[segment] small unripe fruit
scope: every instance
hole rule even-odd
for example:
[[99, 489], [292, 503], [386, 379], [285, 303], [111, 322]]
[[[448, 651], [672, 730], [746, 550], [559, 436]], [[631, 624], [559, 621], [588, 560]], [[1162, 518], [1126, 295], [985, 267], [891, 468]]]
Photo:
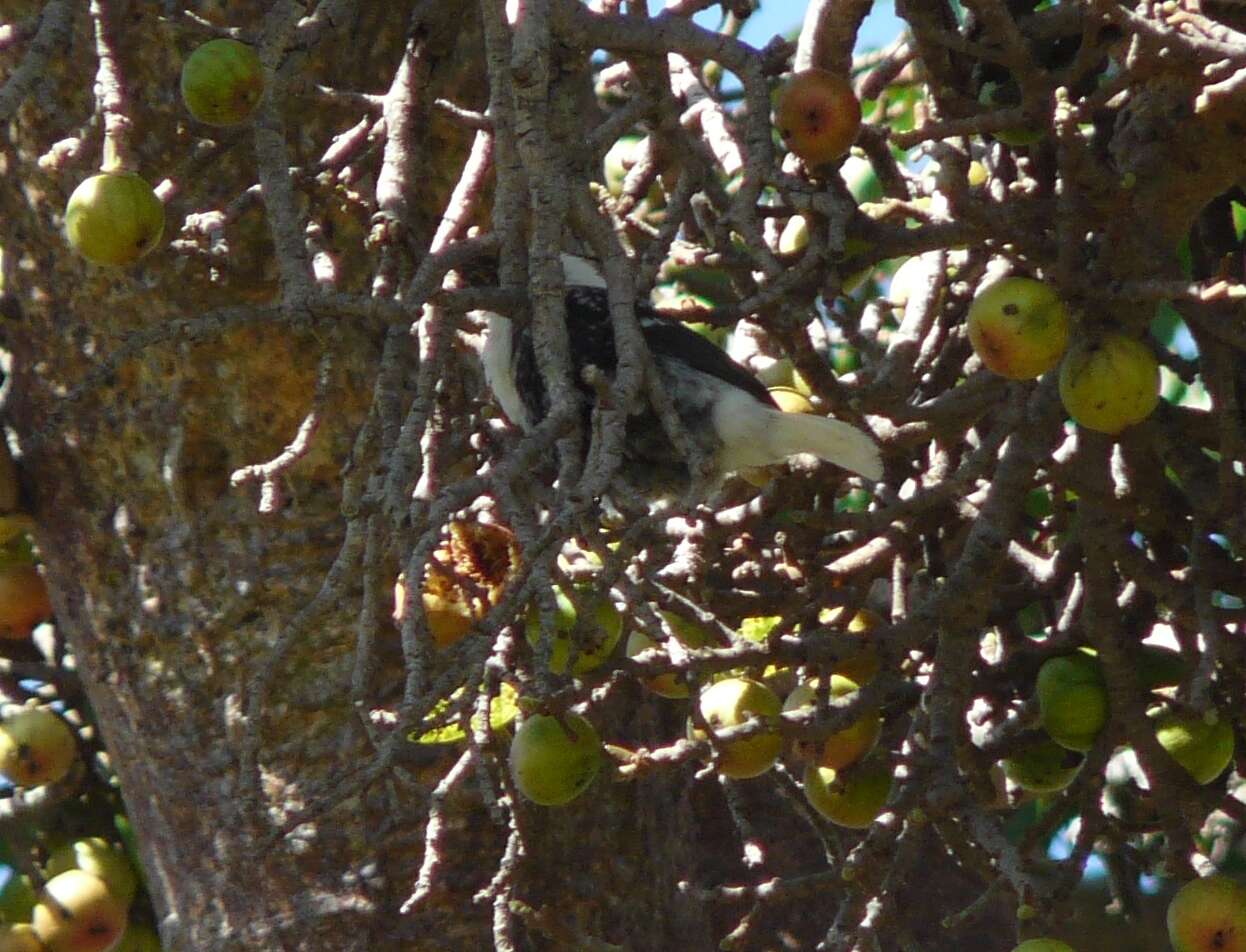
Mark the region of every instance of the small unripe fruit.
[[248, 45], [232, 39], [222, 38], [203, 43], [186, 59], [181, 76], [181, 94], [188, 110], [194, 118], [209, 125], [226, 126], [242, 123], [250, 117], [262, 98], [265, 82], [263, 69], [256, 51]]
[[838, 158], [846, 152], [856, 138], [861, 122], [860, 105], [847, 78], [832, 72], [816, 68], [795, 73], [785, 82], [778, 95], [775, 118], [777, 128], [787, 147], [810, 167], [815, 167]]
[[850, 193], [858, 204], [880, 202], [884, 195], [883, 187], [872, 164], [868, 159], [855, 155], [849, 155], [840, 166], [840, 174]]
[[1246, 888], [1224, 876], [1214, 875], [1186, 883], [1173, 897], [1167, 909], [1167, 929], [1174, 952], [1246, 952]]
[[[669, 672], [646, 680], [643, 685], [650, 691], [660, 696], [673, 699], [687, 698], [690, 693], [688, 686], [676, 672]], [[629, 659], [650, 649], [660, 647], [659, 643], [638, 629], [630, 632], [626, 643], [625, 652]]]
[[579, 715], [567, 711], [561, 718], [538, 714], [529, 716], [515, 733], [509, 753], [509, 766], [516, 787], [528, 799], [542, 806], [564, 805], [575, 799], [587, 789], [601, 767], [603, 756], [601, 741], [593, 725]]
[[808, 397], [791, 387], [780, 386], [769, 388], [770, 396], [783, 412], [790, 413], [812, 414], [816, 412]]
[[1030, 278], [1014, 277], [1000, 280], [983, 289], [975, 298], [969, 309], [967, 321], [969, 337], [975, 352], [989, 369], [1009, 379], [1023, 380], [1037, 377], [1056, 366], [1067, 345], [1068, 321], [1066, 310], [1058, 295], [1048, 284]]
[[[737, 677], [716, 682], [703, 689], [698, 701], [700, 714], [714, 731], [741, 725], [754, 716], [773, 717], [780, 713], [781, 703], [773, 691], [764, 684], [749, 678]], [[723, 746], [717, 764], [718, 771], [725, 776], [737, 779], [746, 779], [760, 775], [772, 767], [782, 748], [782, 736], [777, 732], [764, 731], [746, 738], [729, 742]], [[689, 722], [689, 737], [702, 740], [705, 735]]]
[[[686, 648], [700, 648], [712, 644], [714, 639], [704, 628], [672, 612], [659, 610], [678, 642]], [[690, 692], [687, 683], [682, 675], [673, 672], [648, 679], [644, 686], [654, 693], [664, 697], [675, 699], [687, 698]], [[660, 644], [638, 630], [634, 630], [629, 635], [625, 650], [627, 656], [632, 657]]]
[[13, 873], [0, 890], [0, 920], [7, 922], [29, 922], [38, 898], [28, 875]]
[[1050, 737], [1063, 747], [1080, 752], [1087, 752], [1108, 718], [1108, 695], [1102, 671], [1097, 660], [1080, 651], [1072, 654], [1048, 659], [1039, 670], [1036, 688], [1042, 725]]
[[78, 869], [97, 876], [104, 881], [110, 892], [127, 907], [133, 900], [137, 887], [137, 878], [123, 849], [110, 844], [101, 837], [90, 837], [67, 844], [53, 851], [48, 858], [44, 871], [49, 878], [72, 869]]
[[82, 182], [71, 195], [65, 214], [65, 230], [69, 242], [76, 252], [95, 264], [118, 266], [132, 263], [150, 252], [158, 243], [164, 228], [164, 207], [148, 183], [136, 173], [114, 171], [100, 173]]
[[28, 638], [36, 625], [51, 616], [52, 608], [47, 587], [42, 575], [34, 565], [19, 563], [0, 565], [0, 639], [21, 640]]
[[1140, 683], [1149, 691], [1164, 687], [1174, 687], [1187, 675], [1189, 667], [1180, 652], [1157, 644], [1142, 644], [1140, 648], [1136, 669]]
[[0, 952], [44, 952], [44, 948], [32, 926], [26, 922], [9, 925], [0, 925]]
[[883, 758], [873, 758], [842, 771], [811, 765], [804, 771], [803, 784], [806, 799], [820, 813], [838, 825], [854, 829], [866, 829], [881, 813], [890, 794], [892, 783], [892, 769]]
[[1006, 777], [1026, 791], [1038, 794], [1049, 794], [1059, 792], [1072, 783], [1085, 760], [1081, 755], [1057, 745], [1054, 741], [1045, 738], [1031, 743], [1019, 750], [1003, 762]]
[[[828, 736], [824, 741], [815, 742], [815, 749], [809, 759], [820, 766], [836, 770], [841, 769], [859, 760], [873, 749], [881, 733], [882, 719], [876, 712], [869, 712], [844, 729]], [[816, 702], [816, 684], [805, 683], [797, 686], [785, 701], [783, 711], [790, 712], [813, 706]], [[830, 696], [834, 699], [846, 698], [859, 690], [858, 684], [840, 675], [831, 675]]]
[[621, 196], [626, 176], [637, 160], [637, 154], [640, 150], [644, 141], [643, 137], [636, 135], [624, 135], [612, 145], [603, 158], [603, 180], [610, 195], [616, 199]]
[[1059, 940], [1047, 938], [1037, 938], [1025, 941], [1014, 948], [1012, 952], [1077, 952], [1068, 944]]
[[1066, 410], [1079, 425], [1091, 430], [1113, 435], [1147, 418], [1159, 403], [1160, 373], [1155, 356], [1143, 342], [1119, 333], [1108, 333], [1098, 340], [1081, 342], [1070, 348], [1060, 367], [1059, 392]]
[[808, 245], [810, 236], [808, 219], [804, 216], [799, 214], [791, 216], [780, 235], [777, 248], [780, 255], [794, 255], [804, 250]]
[[77, 746], [72, 732], [64, 720], [50, 710], [42, 709], [25, 709], [0, 722], [0, 772], [16, 786], [29, 788], [61, 780], [67, 775], [77, 756]]
[[1161, 716], [1156, 723], [1156, 737], [1161, 745], [1200, 785], [1209, 783], [1221, 774], [1232, 759], [1236, 740], [1231, 726], [1220, 716], [1211, 724], [1202, 718], [1168, 713]]
[[[881, 661], [877, 651], [872, 645], [867, 644], [862, 650], [835, 663], [831, 668], [832, 674], [838, 674], [862, 686], [866, 684], [876, 676], [881, 666]], [[848, 620], [846, 628], [848, 633], [859, 636], [863, 642], [867, 642], [872, 631], [885, 622], [882, 617], [870, 609], [860, 609]], [[842, 626], [845, 609], [837, 608], [830, 611], [823, 620], [826, 624]]]
[[127, 918], [125, 905], [110, 893], [105, 883], [98, 877], [75, 868], [49, 879], [32, 914], [32, 924], [47, 952], [107, 952], [118, 944], [126, 928]]
[[[595, 640], [578, 646], [574, 664], [570, 664], [570, 673], [580, 675], [601, 666], [612, 653], [622, 634], [622, 617], [608, 600], [599, 600], [593, 607], [593, 618], [596, 624], [585, 631], [586, 636]], [[572, 641], [568, 635], [575, 626], [578, 615], [574, 602], [556, 586], [554, 592], [557, 608], [555, 619], [555, 631], [549, 665], [551, 671], [557, 674], [567, 674], [572, 652]], [[540, 611], [534, 603], [527, 615], [525, 629], [528, 642], [536, 648], [543, 636]]]

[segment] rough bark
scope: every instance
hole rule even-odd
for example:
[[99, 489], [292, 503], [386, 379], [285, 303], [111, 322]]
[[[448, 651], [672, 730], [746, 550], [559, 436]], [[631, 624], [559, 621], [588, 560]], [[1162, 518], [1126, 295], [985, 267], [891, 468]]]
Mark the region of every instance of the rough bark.
[[[499, 133], [496, 213], [503, 295], [519, 286], [525, 245], [551, 339], [561, 312], [556, 249], [567, 215], [594, 238], [574, 163], [589, 121], [585, 48], [613, 39], [653, 98], [654, 127], [683, 147], [685, 201], [695, 186], [714, 197], [686, 212], [763, 316], [808, 367], [821, 360], [797, 321], [774, 303], [788, 293], [812, 308], [816, 280], [839, 293], [847, 224], [897, 255], [986, 238], [1098, 309], [1078, 321], [1140, 331], [1159, 296], [1150, 279], [1180, 277], [1173, 248], [1207, 204], [1242, 179], [1240, 94], [1195, 110], [1200, 69], [1182, 62], [1140, 85], [1104, 127], [1092, 148], [1058, 107], [1048, 151], [1026, 157], [1027, 191], [1003, 185], [1018, 166], [994, 144], [992, 197], [967, 192], [961, 147], [979, 114], [950, 6], [909, 7], [942, 111], [892, 140], [930, 135], [964, 221], [918, 220], [916, 204], [879, 223], [843, 211], [842, 187], [790, 174], [777, 180], [824, 227], [804, 264], [780, 263], [765, 240], [760, 203], [770, 144], [764, 81], [781, 51], [754, 55], [670, 16], [647, 32], [639, 17], [610, 22], [554, 0], [508, 38], [496, 3], [489, 47], [474, 3], [415, 0], [397, 4], [322, 3], [307, 21], [293, 4], [228, 4], [230, 22], [294, 43], [266, 48], [284, 90], [250, 127], [209, 131], [187, 120], [176, 91], [181, 58], [211, 32], [155, 3], [104, 3], [119, 49], [134, 167], [154, 183], [169, 177], [166, 237], [179, 240], [125, 271], [92, 268], [70, 252], [58, 231], [68, 193], [99, 165], [104, 129], [93, 123], [96, 41], [86, 9], [50, 3], [66, 30], [0, 145], [4, 252], [3, 345], [14, 357], [4, 423], [13, 430], [57, 614], [137, 831], [165, 946], [178, 950], [710, 948], [731, 929], [752, 930], [739, 948], [811, 948], [828, 931], [827, 914], [801, 919], [802, 904], [844, 905], [836, 941], [851, 943], [870, 894], [887, 896], [882, 948], [999, 948], [1031, 890], [1043, 917], [1072, 886], [1046, 883], [1045, 858], [1008, 840], [981, 751], [967, 741], [967, 711], [979, 696], [993, 699], [999, 749], [1016, 741], [1039, 652], [1068, 649], [1077, 630], [1071, 621], [1035, 650], [1015, 618], [1031, 604], [1080, 618], [1078, 570], [1091, 581], [1092, 622], [1132, 595], [1110, 637], [1114, 717], [1128, 715], [1133, 636], [1170, 611], [1190, 630], [1228, 630], [1209, 593], [1241, 595], [1240, 557], [1199, 550], [1199, 572], [1184, 575], [1217, 518], [1241, 541], [1238, 381], [1229, 369], [1242, 341], [1240, 310], [1220, 325], [1214, 296], [1189, 305], [1222, 364], [1213, 415], [1167, 406], [1116, 446], [1084, 436], [1074, 459], [1051, 460], [1063, 423], [1053, 384], [983, 382], [958, 331], [970, 289], [928, 287], [918, 340], [861, 343], [877, 378], [827, 379], [820, 397], [874, 418], [897, 469], [869, 512], [828, 515], [839, 482], [792, 479], [790, 496], [749, 526], [709, 526], [717, 561], [684, 589], [732, 623], [763, 607], [816, 629], [816, 607], [863, 602], [873, 581], [894, 581], [886, 661], [908, 667], [877, 682], [890, 719], [884, 747], [902, 752], [908, 779], [900, 809], [865, 838], [844, 839], [810, 816], [788, 774], [732, 785], [686, 762], [613, 785], [601, 777], [589, 797], [559, 811], [496, 806], [506, 753], [496, 742], [444, 800], [437, 884], [414, 912], [402, 912], [425, 863], [425, 822], [459, 750], [405, 746], [373, 774], [391, 726], [453, 663], [482, 662], [486, 653], [404, 654], [388, 587], [424, 527], [396, 517], [379, 555], [361, 529], [384, 502], [351, 490], [404, 471], [393, 451], [405, 413], [440, 387], [440, 408], [481, 404], [476, 358], [404, 309], [401, 297], [427, 251], [473, 140], [472, 117], [449, 122], [432, 99], [491, 112]], [[708, 139], [748, 147], [741, 191], [730, 193], [714, 178], [714, 150], [682, 126], [663, 72], [666, 45], [727, 63], [748, 85], [738, 124], [709, 123]], [[687, 708], [642, 694], [634, 668], [597, 687], [593, 711], [610, 743], [653, 749], [683, 735]], [[1214, 807], [1170, 761], [1150, 750], [1172, 854]], [[442, 473], [397, 487], [416, 512], [480, 462], [452, 424], [442, 426]], [[259, 483], [231, 484], [230, 474], [279, 456], [315, 411], [309, 450], [275, 478], [272, 512], [259, 511]], [[355, 177], [320, 173], [327, 144], [352, 128], [370, 139]], [[833, 47], [827, 62], [843, 61], [864, 5], [818, 4]], [[774, 640], [758, 664], [836, 661], [834, 631], [821, 644]], [[1240, 682], [1240, 646], [1202, 670], [1201, 701]], [[307, 283], [331, 258], [336, 290], [377, 300], [336, 313]], [[225, 247], [183, 226], [190, 211], [223, 209]], [[1061, 509], [1034, 530], [1025, 501], [1041, 484]], [[1107, 824], [1095, 786], [1063, 803]], [[1024, 43], [991, 54], [1035, 78]], [[421, 376], [420, 353], [449, 350], [439, 380]], [[740, 666], [735, 647], [705, 661], [698, 677]], [[563, 697], [526, 662], [515, 667], [545, 699]], [[984, 631], [998, 627], [1004, 661], [984, 662]], [[892, 161], [885, 132], [872, 130], [871, 157]], [[281, 217], [265, 206], [274, 189], [296, 197]], [[982, 2], [989, 24], [1014, 27], [999, 4]], [[1135, 716], [1131, 730], [1145, 748], [1150, 725]], [[532, 168], [555, 168], [561, 178], [525, 179]], [[929, 482], [901, 494], [920, 465]], [[1133, 551], [1132, 535], [1146, 535], [1154, 551]], [[974, 913], [948, 933], [944, 915]], [[1201, 449], [1224, 449], [1217, 471]], [[1193, 597], [1172, 579], [1197, 581]]]

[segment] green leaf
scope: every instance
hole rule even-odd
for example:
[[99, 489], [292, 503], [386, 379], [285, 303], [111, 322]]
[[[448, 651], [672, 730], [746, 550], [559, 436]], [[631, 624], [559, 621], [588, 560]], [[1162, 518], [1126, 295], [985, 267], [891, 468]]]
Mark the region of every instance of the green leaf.
[[13, 872], [0, 891], [0, 921], [12, 923], [29, 922], [37, 897], [28, 877]]
[[854, 489], [834, 501], [835, 512], [866, 512], [871, 499], [871, 495], [868, 490], [862, 489]]
[[1237, 240], [1241, 242], [1246, 234], [1246, 206], [1233, 200], [1231, 203], [1231, 210], [1234, 227]]
[[741, 621], [739, 632], [741, 636], [747, 640], [758, 643], [764, 642], [777, 625], [782, 621], [782, 616], [755, 616], [746, 618]]
[[1161, 301], [1158, 305], [1150, 326], [1150, 331], [1157, 341], [1171, 349], [1178, 331], [1185, 328], [1185, 323], [1179, 312], [1168, 301]]
[[[508, 683], [503, 682], [500, 686], [498, 694], [491, 700], [489, 721], [492, 731], [498, 731], [504, 728], [514, 720], [518, 712], [518, 691]], [[409, 739], [416, 743], [425, 744], [452, 744], [466, 740], [466, 733], [458, 720], [453, 723], [435, 727], [421, 733], [412, 732]], [[427, 722], [434, 722], [445, 714], [453, 702], [462, 696], [464, 687], [459, 687], [449, 697], [440, 699], [424, 720]], [[477, 724], [477, 715], [473, 715], [473, 725]]]
[[1025, 503], [1025, 513], [1035, 519], [1043, 519], [1051, 515], [1054, 511], [1050, 494], [1046, 489], [1036, 488], [1028, 492]]
[[1042, 635], [1046, 632], [1047, 620], [1041, 605], [1037, 602], [1032, 602], [1020, 610], [1017, 615], [1017, 623], [1025, 634], [1032, 637]]
[[1186, 279], [1192, 279], [1193, 269], [1192, 255], [1188, 237], [1182, 239], [1177, 248], [1177, 254], [1183, 274]]

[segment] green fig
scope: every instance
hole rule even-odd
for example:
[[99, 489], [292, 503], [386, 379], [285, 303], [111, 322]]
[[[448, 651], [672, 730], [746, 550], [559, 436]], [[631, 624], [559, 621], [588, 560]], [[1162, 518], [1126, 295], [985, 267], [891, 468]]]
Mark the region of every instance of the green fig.
[[1209, 712], [1213, 720], [1169, 712], [1160, 716], [1156, 723], [1156, 736], [1161, 746], [1200, 784], [1207, 784], [1220, 775], [1232, 760], [1235, 744], [1233, 729], [1218, 712]]
[[81, 183], [71, 195], [65, 211], [65, 233], [72, 248], [89, 261], [101, 265], [118, 266], [133, 263], [155, 248], [163, 232], [165, 216], [163, 204], [145, 180], [136, 174], [122, 171], [109, 171], [95, 175]]
[[601, 767], [604, 757], [601, 741], [593, 725], [580, 715], [568, 712], [559, 717], [537, 714], [529, 716], [515, 734], [509, 751], [509, 767], [516, 786], [527, 799], [544, 806], [565, 805], [580, 796], [590, 785]]
[[1108, 718], [1108, 696], [1102, 670], [1098, 660], [1079, 652], [1048, 659], [1039, 670], [1036, 689], [1042, 725], [1052, 739], [1062, 746], [1074, 751], [1087, 752]]
[[216, 126], [236, 125], [246, 121], [256, 109], [263, 95], [265, 79], [259, 56], [251, 46], [232, 39], [223, 38], [206, 42], [193, 51], [184, 64], [181, 76], [181, 91], [184, 103], [193, 117], [203, 123]]

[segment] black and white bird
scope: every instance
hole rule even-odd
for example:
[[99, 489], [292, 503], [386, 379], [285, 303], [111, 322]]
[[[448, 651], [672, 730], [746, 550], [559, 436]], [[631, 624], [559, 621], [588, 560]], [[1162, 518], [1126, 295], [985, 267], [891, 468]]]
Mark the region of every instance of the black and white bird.
[[[712, 462], [715, 477], [720, 479], [735, 471], [779, 463], [796, 454], [811, 454], [874, 481], [881, 479], [884, 467], [875, 440], [847, 423], [819, 416], [782, 412], [763, 384], [721, 349], [678, 321], [664, 318], [647, 301], [636, 302], [638, 323], [664, 389], [689, 436]], [[482, 357], [487, 381], [509, 421], [530, 432], [549, 411], [549, 400], [537, 363], [530, 329], [491, 312]], [[607, 374], [613, 374], [617, 360], [604, 278], [587, 259], [563, 254], [562, 261], [567, 286], [565, 304], [571, 358], [576, 385], [583, 398], [585, 416], [591, 411], [593, 391], [582, 379], [582, 370], [590, 364]], [[670, 441], [651, 407], [629, 418], [624, 445], [624, 473], [636, 487], [690, 485], [689, 465]]]

